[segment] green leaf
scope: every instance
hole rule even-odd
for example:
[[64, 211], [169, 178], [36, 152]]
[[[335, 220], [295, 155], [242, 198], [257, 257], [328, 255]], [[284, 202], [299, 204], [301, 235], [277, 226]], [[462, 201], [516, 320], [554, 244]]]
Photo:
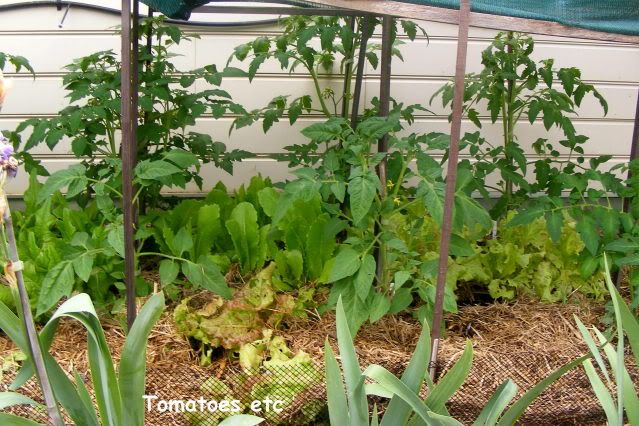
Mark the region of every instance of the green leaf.
[[0, 392], [0, 410], [3, 410], [7, 408], [12, 407], [16, 405], [29, 405], [37, 407], [41, 407], [41, 405], [32, 399], [18, 393], [12, 392]]
[[49, 311], [62, 297], [69, 296], [72, 292], [75, 281], [75, 275], [72, 261], [66, 260], [54, 266], [46, 275], [43, 280], [38, 299], [36, 316], [39, 316]]
[[336, 308], [336, 318], [337, 338], [340, 357], [344, 374], [347, 395], [348, 405], [351, 416], [351, 426], [367, 426], [369, 417], [368, 404], [364, 388], [364, 377], [362, 374], [353, 343], [353, 339], [349, 327], [345, 311], [340, 296]]
[[367, 253], [362, 260], [360, 268], [355, 276], [354, 283], [357, 295], [362, 301], [366, 300], [369, 294], [375, 277], [376, 267], [375, 257]]
[[197, 231], [195, 239], [195, 249], [193, 254], [193, 258], [199, 258], [200, 256], [210, 254], [215, 244], [219, 240], [222, 233], [222, 226], [220, 220], [220, 207], [216, 204], [202, 206], [199, 210], [197, 216]]
[[138, 314], [127, 336], [122, 352], [118, 375], [121, 397], [123, 402], [122, 424], [133, 425], [143, 425], [145, 409], [143, 396], [145, 389], [146, 357], [147, 340], [153, 327], [160, 317], [164, 308], [164, 295], [160, 292], [152, 296], [144, 305]]
[[576, 228], [584, 243], [589, 252], [594, 256], [597, 255], [599, 246], [600, 237], [597, 231], [595, 221], [589, 216], [584, 216], [579, 220], [577, 221]]
[[605, 250], [608, 251], [623, 253], [635, 252], [639, 251], [639, 242], [631, 240], [625, 239], [619, 239], [609, 243], [605, 246]]
[[366, 217], [372, 206], [379, 186], [379, 179], [375, 174], [370, 172], [363, 176], [357, 176], [349, 181], [348, 189], [348, 193], [350, 196], [350, 207], [353, 218], [353, 222], [356, 224], [361, 222]]
[[443, 219], [444, 206], [445, 184], [442, 182], [431, 182], [424, 180], [419, 185], [419, 193], [423, 197], [424, 203], [428, 211], [435, 221], [441, 226]]
[[171, 259], [165, 259], [160, 262], [159, 267], [160, 282], [162, 286], [170, 284], [174, 282], [180, 270], [179, 262]]
[[617, 414], [617, 408], [612, 396], [596, 372], [590, 359], [587, 359], [583, 364], [586, 374], [591, 384], [593, 390], [601, 406], [605, 413], [608, 420], [608, 424], [611, 425], [622, 426], [623, 423], [616, 422]]
[[325, 283], [332, 283], [353, 275], [360, 269], [361, 263], [359, 254], [351, 248], [348, 247], [341, 250], [337, 255], [337, 256], [327, 263], [320, 279]]
[[271, 187], [267, 187], [262, 189], [258, 193], [258, 199], [261, 207], [265, 214], [269, 217], [273, 217], [277, 209], [277, 207], [280, 196], [279, 192], [275, 189]]
[[388, 391], [399, 397], [414, 410], [417, 415], [428, 425], [431, 424], [432, 417], [429, 413], [429, 407], [421, 401], [416, 393], [412, 391], [409, 387], [387, 370], [380, 366], [373, 364], [366, 368], [363, 374], [367, 377], [373, 380]]
[[78, 257], [73, 258], [72, 262], [75, 272], [82, 281], [87, 282], [90, 278], [95, 258], [96, 256], [85, 253], [81, 253]]
[[143, 160], [136, 166], [135, 175], [139, 178], [149, 180], [156, 180], [175, 174], [182, 173], [182, 170], [175, 165], [167, 161], [161, 160]]
[[590, 333], [586, 327], [580, 319], [574, 314], [574, 318], [583, 339], [595, 360], [602, 373], [607, 381], [611, 380], [610, 379], [607, 369], [600, 352]]
[[110, 245], [122, 259], [125, 257], [124, 236], [124, 230], [123, 225], [119, 225], [111, 228], [107, 236], [107, 240]]
[[532, 205], [534, 206], [525, 207], [514, 216], [513, 219], [508, 222], [507, 226], [512, 227], [520, 225], [526, 225], [531, 223], [540, 217], [544, 214], [544, 207], [540, 205]]
[[466, 239], [457, 234], [451, 234], [450, 245], [450, 254], [454, 256], [461, 257], [468, 257], [472, 256], [476, 254], [474, 249], [470, 242]]
[[189, 281], [198, 287], [202, 287], [226, 299], [232, 298], [232, 293], [218, 267], [209, 256], [201, 256], [196, 263], [188, 261], [182, 263], [182, 271]]
[[394, 275], [394, 284], [393, 289], [395, 292], [401, 288], [408, 280], [411, 276], [411, 273], [408, 271], [397, 271]]
[[190, 231], [186, 227], [182, 227], [175, 236], [173, 243], [173, 247], [176, 252], [172, 254], [180, 257], [186, 252], [190, 251], [194, 247], [194, 242]]
[[574, 360], [562, 366], [546, 377], [539, 382], [529, 390], [511, 406], [501, 418], [498, 424], [500, 426], [509, 426], [515, 424], [519, 418], [533, 401], [545, 390], [570, 370], [582, 364], [590, 356], [585, 356]]
[[[113, 425], [122, 424], [122, 401], [113, 362], [103, 330], [90, 297], [83, 293], [69, 299], [59, 307], [44, 328], [42, 334], [52, 336], [58, 324], [61, 317], [69, 317], [77, 320], [87, 329], [88, 341], [88, 356], [97, 404], [99, 408], [101, 420], [104, 424]], [[80, 398], [75, 390], [76, 404]], [[56, 397], [58, 397], [57, 387], [56, 392]], [[51, 369], [48, 364], [47, 370]], [[79, 405], [84, 408], [83, 404]]]
[[183, 168], [187, 168], [193, 166], [199, 165], [199, 161], [196, 155], [191, 152], [180, 149], [172, 149], [164, 154], [164, 159], [176, 164], [178, 166]]
[[559, 211], [550, 211], [545, 214], [548, 232], [552, 240], [556, 243], [560, 241], [561, 237], [562, 230], [563, 224], [563, 214]]
[[331, 141], [339, 138], [342, 130], [342, 125], [345, 121], [340, 118], [336, 119], [331, 119], [324, 123], [317, 123], [307, 127], [300, 132], [306, 137], [317, 143], [322, 143]]
[[508, 379], [499, 386], [484, 407], [476, 420], [473, 424], [473, 426], [494, 426], [503, 412], [517, 394], [518, 389], [516, 384], [512, 380]]
[[349, 415], [346, 392], [344, 388], [343, 378], [334, 353], [327, 339], [325, 343], [324, 357], [325, 361], [326, 387], [329, 415], [331, 424], [337, 425], [342, 423], [346, 424], [350, 424], [349, 419]]
[[259, 247], [260, 243], [260, 239], [257, 218], [257, 212], [252, 204], [246, 202], [242, 202], [237, 205], [231, 213], [230, 218], [226, 223], [226, 227], [230, 235], [238, 257], [242, 272], [246, 273], [263, 266], [263, 259], [260, 259]]
[[79, 194], [88, 184], [86, 176], [85, 177], [86, 169], [84, 165], [76, 165], [57, 172], [48, 177], [45, 183], [40, 190], [38, 194], [38, 203], [42, 203], [48, 199], [57, 191], [61, 190], [66, 187], [69, 187], [69, 191], [67, 191], [67, 197], [72, 197]]
[[5, 413], [0, 413], [0, 423], [4, 425], [11, 426], [45, 426], [42, 424], [28, 419]]
[[376, 291], [374, 291], [369, 298], [368, 302], [369, 312], [369, 320], [372, 324], [376, 322], [386, 315], [389, 311], [391, 307], [391, 302], [389, 298], [385, 295]]
[[331, 218], [327, 215], [322, 215], [317, 218], [310, 227], [306, 237], [305, 252], [305, 262], [307, 270], [307, 278], [314, 280], [319, 278], [325, 265], [332, 258], [336, 245], [336, 235], [343, 230], [345, 226], [344, 222], [336, 218]]
[[425, 401], [425, 403], [433, 411], [439, 414], [446, 414], [445, 404], [462, 386], [468, 375], [472, 366], [473, 354], [473, 348], [471, 342], [467, 340], [464, 351], [459, 359], [439, 381], [431, 391]]
[[[410, 361], [406, 369], [402, 375], [401, 380], [410, 390], [419, 395], [423, 383], [426, 376], [431, 354], [430, 335], [430, 330], [427, 322], [424, 322], [420, 336]], [[394, 396], [390, 402], [383, 418], [381, 426], [392, 426], [398, 424], [406, 424], [412, 412], [411, 407], [399, 397]]]

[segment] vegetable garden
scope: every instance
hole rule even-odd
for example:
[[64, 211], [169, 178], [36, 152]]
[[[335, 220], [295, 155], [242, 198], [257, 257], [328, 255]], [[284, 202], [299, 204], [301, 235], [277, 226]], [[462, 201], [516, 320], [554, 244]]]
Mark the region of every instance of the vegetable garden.
[[[0, 292], [0, 317], [3, 388], [0, 394], [1, 424], [108, 425], [176, 424], [213, 425], [292, 424], [381, 425], [639, 424], [639, 290], [638, 159], [611, 166], [612, 156], [588, 153], [588, 135], [579, 134], [573, 122], [583, 102], [596, 100], [604, 118], [610, 106], [583, 71], [537, 55], [533, 36], [512, 30], [499, 32], [481, 55], [481, 72], [466, 74], [464, 68], [425, 104], [404, 104], [389, 93], [391, 62], [405, 60], [401, 46], [429, 33], [413, 20], [347, 10], [294, 14], [278, 19], [279, 33], [236, 46], [228, 62], [185, 71], [174, 66], [174, 50], [196, 36], [162, 16], [144, 16], [131, 32], [129, 6], [124, 8], [122, 37], [136, 37], [133, 56], [104, 50], [73, 60], [63, 78], [69, 104], [53, 118], [31, 118], [1, 133], [2, 186], [18, 172], [30, 175], [23, 208], [10, 210], [6, 195], [2, 194], [4, 277]], [[294, 124], [305, 117], [322, 118], [301, 131], [306, 143], [291, 145], [276, 159], [288, 165], [291, 178], [281, 182], [257, 174], [238, 189], [220, 183], [200, 198], [165, 197], [166, 188], [202, 187], [201, 167], [209, 163], [232, 175], [235, 164], [255, 155], [218, 141], [219, 136], [193, 131], [197, 119], [234, 117], [229, 133], [253, 125], [268, 133], [278, 121]], [[302, 70], [313, 81], [313, 91], [296, 98], [280, 92], [265, 106], [253, 110], [236, 101], [225, 83], [231, 78], [251, 80], [270, 62], [289, 72]], [[35, 148], [59, 149], [68, 144], [78, 163], [50, 174], [32, 153]], [[451, 114], [452, 134], [414, 131], [415, 116], [443, 109]], [[361, 69], [381, 69], [382, 91], [368, 106], [361, 101]], [[35, 73], [26, 57], [0, 51], [0, 71]], [[464, 1], [459, 15], [460, 43], [467, 43], [469, 5]], [[215, 403], [215, 410], [201, 401], [162, 410], [158, 401], [200, 399]], [[530, 141], [526, 123], [543, 123], [546, 136]], [[321, 76], [339, 69], [340, 90]], [[0, 101], [13, 94], [0, 73]], [[461, 115], [471, 122], [475, 129], [460, 135]], [[485, 126], [500, 125], [500, 138], [489, 135]], [[131, 71], [139, 83], [130, 91]], [[183, 13], [166, 6], [166, 16]], [[382, 46], [371, 41], [381, 31]]]

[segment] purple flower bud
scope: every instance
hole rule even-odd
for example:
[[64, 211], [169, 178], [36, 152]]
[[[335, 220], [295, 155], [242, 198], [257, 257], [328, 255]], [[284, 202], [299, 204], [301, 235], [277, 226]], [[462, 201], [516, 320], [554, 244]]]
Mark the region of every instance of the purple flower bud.
[[4, 160], [8, 160], [13, 154], [14, 152], [13, 148], [10, 144], [6, 143], [0, 143], [0, 158]]

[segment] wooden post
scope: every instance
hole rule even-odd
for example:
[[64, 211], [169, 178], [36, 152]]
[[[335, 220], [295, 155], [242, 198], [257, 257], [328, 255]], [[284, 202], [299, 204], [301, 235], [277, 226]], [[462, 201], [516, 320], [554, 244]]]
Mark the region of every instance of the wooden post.
[[455, 80], [449, 154], [447, 170], [444, 212], [440, 244], [439, 263], [435, 303], [431, 331], [432, 350], [429, 368], [431, 377], [434, 378], [436, 372], [437, 360], [443, 315], [443, 308], [447, 273], [448, 269], [448, 258], [452, 226], [457, 173], [457, 166], [459, 154], [459, 146], [463, 108], [463, 96], [464, 92], [470, 13], [470, 0], [461, 0], [459, 20], [458, 44], [457, 51]]

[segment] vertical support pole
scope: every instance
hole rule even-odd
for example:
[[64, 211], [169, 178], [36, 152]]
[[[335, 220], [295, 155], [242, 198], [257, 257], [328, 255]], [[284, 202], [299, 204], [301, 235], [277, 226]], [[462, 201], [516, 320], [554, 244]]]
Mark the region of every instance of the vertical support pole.
[[[636, 110], [634, 121], [634, 126], [632, 139], [631, 144], [630, 156], [629, 161], [636, 160], [639, 156], [639, 92], [638, 90]], [[621, 287], [622, 281], [623, 276], [621, 268], [616, 271], [613, 277], [615, 282], [615, 286], [619, 289]], [[622, 211], [628, 213], [630, 209], [631, 198], [624, 198], [622, 204]], [[628, 172], [628, 181], [633, 177], [630, 169]]]
[[[131, 132], [132, 136], [131, 153], [133, 167], [137, 162], [137, 140], [138, 118], [138, 110], [137, 106], [139, 101], [139, 94], [137, 88], [139, 79], [140, 65], [138, 60], [139, 50], [139, 25], [140, 21], [139, 0], [133, 0], [133, 18], [131, 36], [131, 57], [132, 66], [131, 85], [132, 107], [133, 119], [131, 123], [132, 128]], [[139, 207], [139, 200], [133, 205], [133, 218], [134, 228], [136, 228], [139, 221], [139, 216], [140, 212]], [[137, 193], [137, 189], [134, 185], [133, 194]]]
[[[634, 122], [634, 127], [631, 145], [630, 158], [629, 162], [639, 158], [639, 93], [638, 93], [636, 109], [635, 117]], [[630, 199], [624, 199], [623, 204], [623, 211], [628, 213], [630, 206]], [[633, 176], [629, 170], [628, 174], [628, 178], [631, 178]]]
[[439, 265], [437, 281], [436, 295], [431, 332], [432, 350], [429, 368], [431, 377], [435, 377], [443, 314], [443, 306], [448, 266], [448, 258], [450, 241], [452, 230], [453, 213], [459, 151], [459, 146], [463, 108], [464, 79], [465, 79], [470, 13], [470, 0], [461, 0], [459, 19], [458, 40], [454, 94], [449, 156], [448, 160], [443, 220], [440, 244]]
[[[353, 42], [350, 52], [347, 52], [349, 61], [346, 65], [344, 75], [344, 86], [343, 84], [344, 91], [342, 101], [342, 117], [347, 120], [349, 115], [351, 96], [350, 91], [352, 81], [353, 71], [354, 66], [353, 62], [355, 58], [355, 45]], [[355, 34], [356, 24], [356, 17], [352, 15], [349, 19], [349, 27], [352, 33]]]
[[[380, 98], [379, 117], [385, 117], [389, 116], [390, 106], [391, 77], [392, 73], [392, 35], [394, 20], [392, 16], [384, 16], [382, 28], [382, 48], [380, 84]], [[387, 171], [387, 162], [385, 158], [380, 164], [378, 168], [379, 175], [382, 186], [382, 196], [386, 197]], [[378, 143], [378, 152], [388, 152], [388, 135], [385, 135]]]
[[374, 24], [374, 18], [367, 16], [362, 19], [362, 25], [361, 29], [362, 33], [359, 50], [355, 84], [353, 96], [353, 100], [351, 116], [351, 127], [355, 129], [358, 123], [359, 109], [363, 85], [363, 77], [366, 61], [366, 52], [368, 44], [368, 41], [372, 32], [372, 27]]
[[[1, 187], [5, 182], [0, 182], [0, 196], [5, 207], [2, 219], [4, 229], [8, 243], [6, 247], [9, 261], [5, 268], [5, 276], [9, 277], [13, 276], [15, 283], [10, 283], [11, 286], [16, 285], [19, 298], [20, 306], [16, 307], [21, 317], [27, 335], [29, 348], [32, 361], [35, 368], [36, 376], [41, 388], [46, 406], [49, 419], [54, 426], [62, 426], [64, 425], [46, 369], [43, 353], [35, 325], [23, 276], [22, 267], [17, 267], [17, 265], [22, 265], [18, 255], [16, 240], [11, 214], [8, 201]], [[3, 176], [2, 181], [6, 178], [6, 172], [2, 171]]]
[[[390, 109], [390, 101], [392, 66], [392, 44], [394, 24], [394, 18], [391, 16], [384, 16], [382, 22], [382, 44], [380, 84], [379, 117], [388, 117]], [[386, 249], [383, 243], [379, 243], [376, 252], [376, 275], [379, 283], [385, 284], [386, 260]], [[385, 157], [377, 167], [377, 170], [381, 185], [380, 195], [383, 200], [387, 195], [387, 160]], [[378, 152], [388, 152], [388, 134], [378, 141]], [[380, 229], [376, 229], [376, 233], [380, 231]]]
[[132, 33], [131, 0], [122, 0], [121, 28], [122, 26], [121, 45], [122, 68], [121, 73], [121, 112], [122, 142], [121, 146], [123, 198], [122, 204], [124, 219], [124, 238], [125, 260], [124, 278], [126, 289], [127, 323], [130, 329], [136, 317], [135, 282], [135, 270], [134, 223], [133, 188], [134, 148], [136, 144], [133, 123], [137, 118], [137, 105], [134, 109], [132, 90], [133, 79], [132, 62], [137, 63], [137, 52], [132, 52]]

